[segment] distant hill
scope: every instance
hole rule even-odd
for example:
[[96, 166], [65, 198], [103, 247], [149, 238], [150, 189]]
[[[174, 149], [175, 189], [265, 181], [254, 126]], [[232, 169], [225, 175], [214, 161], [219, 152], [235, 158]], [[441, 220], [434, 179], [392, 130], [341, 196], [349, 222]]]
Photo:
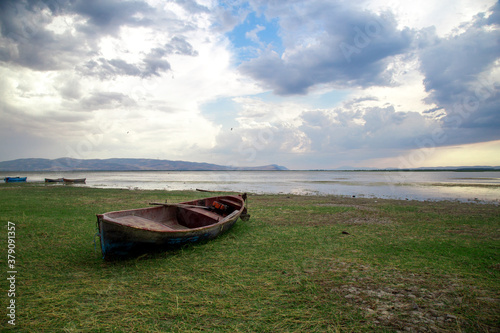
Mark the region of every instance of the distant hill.
[[8, 161], [0, 162], [0, 171], [97, 171], [151, 171], [155, 170], [162, 171], [210, 171], [249, 170], [289, 170], [285, 167], [273, 164], [264, 166], [252, 167], [241, 167], [223, 166], [214, 164], [178, 161], [151, 159], [118, 158], [106, 159], [82, 159], [64, 158], [54, 159], [29, 158], [25, 159], [19, 159]]

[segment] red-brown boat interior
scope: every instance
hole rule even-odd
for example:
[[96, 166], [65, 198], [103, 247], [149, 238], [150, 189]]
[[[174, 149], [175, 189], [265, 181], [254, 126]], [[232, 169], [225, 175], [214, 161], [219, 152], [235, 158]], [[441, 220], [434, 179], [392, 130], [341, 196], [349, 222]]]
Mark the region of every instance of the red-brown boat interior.
[[212, 225], [220, 221], [233, 212], [241, 209], [243, 202], [238, 200], [226, 197], [216, 197], [192, 201], [181, 204], [175, 204], [132, 210], [112, 212], [105, 214], [106, 218], [120, 224], [140, 229], [163, 232], [175, 231], [193, 229]]

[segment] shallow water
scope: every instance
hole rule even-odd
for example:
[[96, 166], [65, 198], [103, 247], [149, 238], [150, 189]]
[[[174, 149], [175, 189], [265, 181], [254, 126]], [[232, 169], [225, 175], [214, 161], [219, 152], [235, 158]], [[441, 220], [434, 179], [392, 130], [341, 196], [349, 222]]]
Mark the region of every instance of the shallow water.
[[[418, 200], [446, 200], [500, 202], [500, 172], [461, 172], [443, 171], [439, 172], [421, 171], [296, 171], [122, 171], [116, 172], [87, 171], [83, 172], [0, 172], [1, 179], [7, 176], [28, 176], [28, 182], [43, 182], [45, 178], [87, 178], [86, 184], [70, 186], [83, 186], [103, 188], [183, 190], [201, 189], [215, 191], [229, 191], [265, 194], [274, 194], [278, 193], [291, 194], [321, 195], [330, 194], [363, 197], [370, 197]], [[50, 186], [63, 186], [62, 183]]]

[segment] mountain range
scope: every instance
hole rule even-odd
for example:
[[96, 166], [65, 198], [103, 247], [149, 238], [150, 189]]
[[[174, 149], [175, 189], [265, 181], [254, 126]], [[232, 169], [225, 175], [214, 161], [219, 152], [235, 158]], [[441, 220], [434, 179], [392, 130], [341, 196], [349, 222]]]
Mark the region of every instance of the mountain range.
[[[290, 170], [286, 167], [274, 164], [262, 166], [250, 167], [244, 167], [226, 166], [214, 164], [183, 161], [178, 161], [154, 159], [126, 158], [96, 159], [84, 159], [64, 158], [54, 159], [32, 158], [26, 158], [0, 162], [0, 171], [110, 171], [229, 171], [234, 170], [261, 171]], [[344, 166], [336, 169], [325, 169], [323, 170], [346, 171], [500, 171], [500, 166], [477, 166], [443, 167], [427, 167], [403, 169], [393, 168], [387, 168], [383, 169], [375, 168], [365, 168]]]
[[274, 164], [254, 167], [240, 167], [216, 165], [217, 164], [152, 159], [121, 158], [101, 159], [85, 159], [63, 158], [56, 159], [26, 158], [0, 162], [0, 171], [98, 171], [151, 171], [155, 170], [162, 171], [219, 171], [242, 170], [289, 170], [285, 167]]

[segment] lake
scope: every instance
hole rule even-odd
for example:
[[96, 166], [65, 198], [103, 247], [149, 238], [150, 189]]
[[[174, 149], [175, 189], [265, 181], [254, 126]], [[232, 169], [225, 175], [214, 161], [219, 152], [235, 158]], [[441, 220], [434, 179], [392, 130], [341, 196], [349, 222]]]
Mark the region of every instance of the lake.
[[[45, 178], [87, 178], [86, 185], [71, 185], [104, 188], [181, 190], [203, 189], [213, 191], [230, 191], [263, 194], [279, 194], [324, 195], [329, 194], [362, 197], [392, 198], [396, 199], [480, 201], [500, 203], [500, 171], [468, 172], [440, 171], [276, 171], [118, 171], [114, 172], [92, 171], [79, 172], [0, 172], [1, 179], [7, 176], [28, 176], [28, 182], [43, 182]], [[54, 186], [63, 186], [61, 183]]]

